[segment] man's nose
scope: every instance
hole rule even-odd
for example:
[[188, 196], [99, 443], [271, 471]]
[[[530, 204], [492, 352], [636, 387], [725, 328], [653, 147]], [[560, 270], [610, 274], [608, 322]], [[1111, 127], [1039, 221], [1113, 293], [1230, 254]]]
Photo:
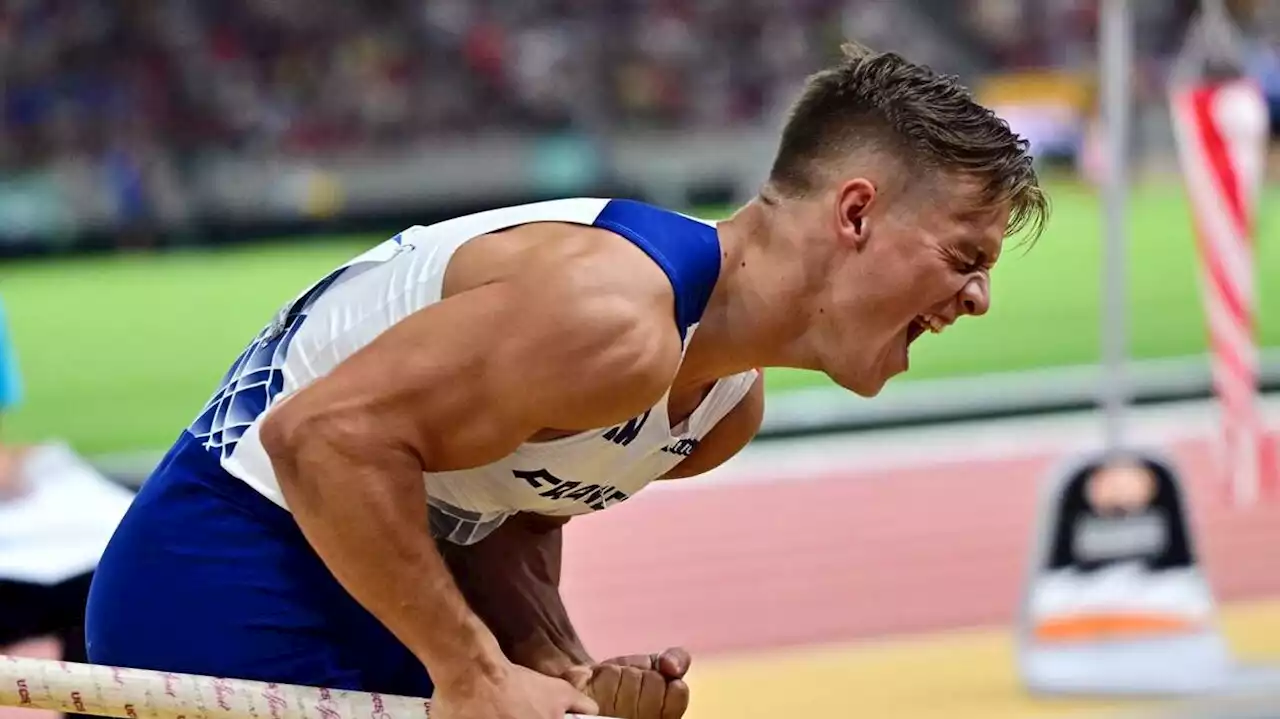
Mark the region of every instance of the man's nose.
[[986, 314], [990, 308], [990, 285], [989, 277], [984, 273], [969, 280], [962, 289], [960, 295], [960, 300], [963, 313], [968, 315], [979, 316]]

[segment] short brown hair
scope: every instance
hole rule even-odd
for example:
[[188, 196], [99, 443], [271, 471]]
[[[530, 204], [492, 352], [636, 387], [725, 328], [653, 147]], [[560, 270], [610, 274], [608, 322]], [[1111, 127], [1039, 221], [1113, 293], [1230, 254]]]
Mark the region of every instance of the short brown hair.
[[843, 45], [843, 61], [810, 77], [788, 117], [769, 179], [770, 189], [785, 196], [800, 197], [814, 190], [822, 163], [867, 147], [895, 154], [907, 167], [956, 173], [972, 177], [982, 184], [983, 201], [1012, 203], [1009, 235], [1029, 228], [1032, 241], [1041, 233], [1048, 216], [1048, 201], [1040, 187], [1027, 141], [1011, 131], [1007, 123], [977, 101], [955, 76], [939, 75], [927, 67], [914, 64], [893, 53], [876, 53], [855, 42]]

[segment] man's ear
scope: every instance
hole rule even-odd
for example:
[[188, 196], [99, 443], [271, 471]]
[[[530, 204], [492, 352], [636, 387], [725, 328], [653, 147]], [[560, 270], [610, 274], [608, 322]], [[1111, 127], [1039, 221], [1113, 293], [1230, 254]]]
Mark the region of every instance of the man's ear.
[[837, 235], [842, 243], [846, 243], [860, 251], [867, 245], [871, 231], [871, 224], [869, 220], [870, 211], [877, 197], [877, 189], [870, 180], [863, 178], [856, 178], [846, 182], [838, 189], [836, 199], [836, 221]]

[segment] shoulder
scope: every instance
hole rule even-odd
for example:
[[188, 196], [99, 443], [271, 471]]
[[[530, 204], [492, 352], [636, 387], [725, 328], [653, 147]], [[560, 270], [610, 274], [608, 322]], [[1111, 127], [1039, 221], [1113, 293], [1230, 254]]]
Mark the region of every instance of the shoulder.
[[[569, 372], [583, 397], [614, 396], [617, 406], [613, 411], [625, 416], [645, 409], [667, 390], [680, 364], [683, 342], [676, 317], [674, 288], [662, 269], [631, 242], [606, 229], [570, 223], [539, 222], [476, 238], [457, 252], [445, 280], [446, 302], [466, 301], [469, 296], [488, 295], [491, 299], [488, 327], [501, 332], [500, 343], [490, 348], [489, 359], [499, 359], [505, 367], [525, 356], [530, 374], [535, 360], [541, 371]], [[603, 405], [596, 399], [592, 407], [603, 410]]]
[[553, 321], [549, 329], [562, 345], [559, 352], [566, 362], [590, 371], [582, 379], [584, 387], [615, 388], [623, 405], [617, 411], [628, 416], [649, 407], [668, 389], [675, 376], [683, 354], [683, 334], [676, 317], [676, 294], [664, 273], [633, 245], [598, 228], [580, 228], [560, 253], [548, 253], [552, 259], [545, 267], [532, 262], [527, 272], [513, 282], [523, 296], [537, 299], [521, 311], [542, 311]]
[[[588, 201], [565, 201], [574, 212], [545, 212], [536, 218], [520, 216], [524, 222], [473, 239], [460, 249], [452, 265], [475, 266], [467, 257], [484, 256], [482, 275], [492, 277], [508, 268], [523, 273], [538, 271], [564, 272], [581, 271], [600, 283], [613, 283], [625, 288], [641, 282], [660, 292], [670, 305], [671, 317], [682, 335], [700, 319], [720, 275], [722, 252], [716, 225], [642, 202], [616, 199]], [[560, 207], [554, 202], [539, 207]]]
[[326, 433], [336, 441], [360, 444], [373, 436], [411, 448], [438, 470], [480, 465], [504, 455], [541, 429], [580, 430], [604, 427], [636, 415], [651, 407], [667, 391], [679, 368], [684, 341], [676, 316], [676, 293], [664, 270], [633, 242], [602, 228], [551, 217], [473, 237], [450, 254], [437, 300], [406, 315], [290, 400], [274, 408], [274, 444], [282, 451]]

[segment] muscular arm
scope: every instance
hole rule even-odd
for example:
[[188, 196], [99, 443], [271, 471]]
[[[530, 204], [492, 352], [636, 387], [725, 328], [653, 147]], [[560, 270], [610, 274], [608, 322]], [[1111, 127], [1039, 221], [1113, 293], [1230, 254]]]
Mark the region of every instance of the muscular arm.
[[[571, 664], [588, 665], [593, 662], [570, 621], [559, 590], [563, 530], [566, 519], [520, 513], [482, 541], [472, 546], [442, 545], [442, 553], [466, 599], [496, 636], [501, 647], [513, 661], [556, 676]], [[743, 398], [702, 441], [696, 450], [663, 478], [670, 479], [692, 476], [714, 469], [742, 449], [758, 431], [763, 415], [763, 379], [761, 375]]]
[[562, 527], [569, 519], [539, 516], [525, 513], [511, 518], [481, 542], [471, 546], [441, 545], [442, 553], [467, 601], [495, 635], [501, 647], [513, 661], [546, 674], [559, 676], [571, 665], [585, 666], [594, 663], [571, 623], [559, 590], [563, 536]]
[[651, 307], [601, 290], [599, 283], [627, 286], [607, 273], [607, 265], [569, 277], [531, 267], [520, 279], [495, 279], [420, 311], [398, 323], [325, 376], [272, 410], [262, 427], [262, 437], [287, 502], [301, 530], [340, 583], [421, 660], [440, 686], [499, 676], [506, 660], [497, 639], [468, 605], [429, 534], [423, 471], [457, 470], [496, 461], [542, 428], [582, 429], [610, 424], [640, 412], [658, 398], [679, 360], [679, 339], [671, 325], [669, 300]]

